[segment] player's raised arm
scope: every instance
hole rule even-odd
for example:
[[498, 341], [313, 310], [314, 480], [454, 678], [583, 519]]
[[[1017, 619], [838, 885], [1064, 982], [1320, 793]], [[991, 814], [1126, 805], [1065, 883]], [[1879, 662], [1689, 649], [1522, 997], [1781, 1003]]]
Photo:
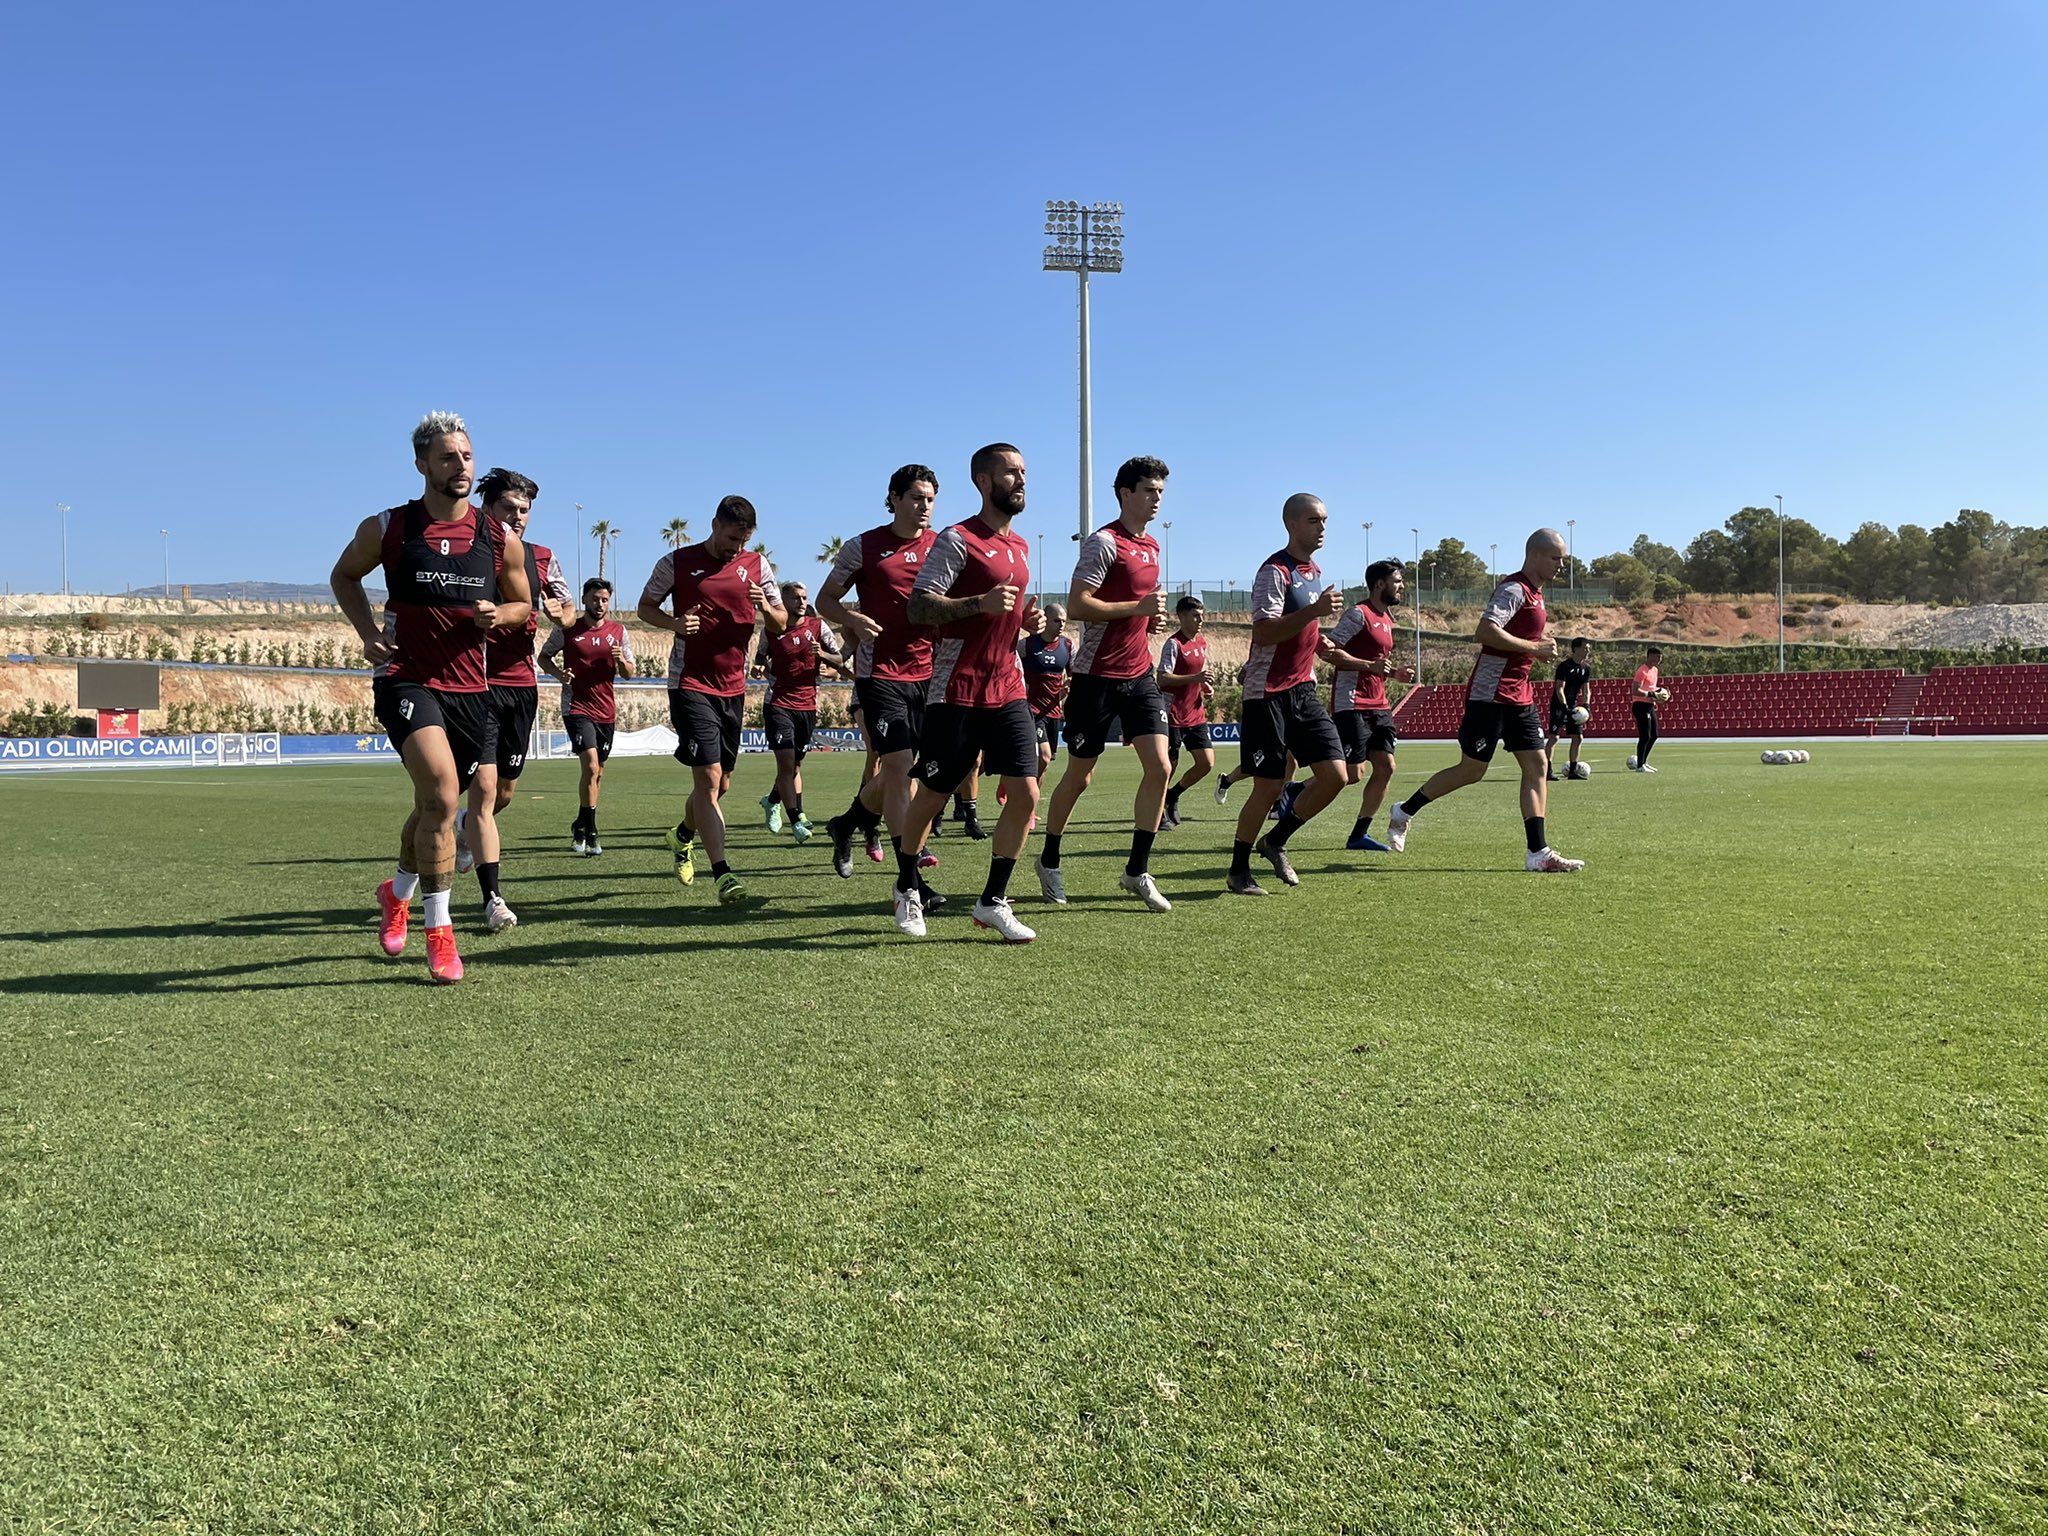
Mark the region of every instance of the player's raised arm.
[[363, 579], [382, 564], [383, 521], [379, 516], [368, 517], [360, 524], [330, 573], [330, 586], [337, 602], [359, 637], [365, 657], [373, 663], [382, 663], [394, 653], [395, 647], [383, 631], [363, 584]]

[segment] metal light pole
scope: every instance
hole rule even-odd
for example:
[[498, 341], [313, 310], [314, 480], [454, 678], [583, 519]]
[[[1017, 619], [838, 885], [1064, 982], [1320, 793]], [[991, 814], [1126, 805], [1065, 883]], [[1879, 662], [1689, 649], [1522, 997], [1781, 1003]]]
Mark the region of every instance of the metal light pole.
[[1497, 542], [1490, 543], [1490, 584], [1497, 585], [1499, 580], [1497, 568], [1498, 562], [1497, 551], [1498, 547]]
[[1575, 591], [1575, 557], [1573, 552], [1575, 529], [1575, 519], [1567, 519], [1568, 535], [1568, 561], [1567, 565], [1568, 579], [1568, 592]]
[[1039, 582], [1039, 600], [1041, 608], [1045, 605], [1046, 597], [1044, 553], [1044, 536], [1041, 531], [1037, 536], [1037, 547]]
[[68, 514], [71, 509], [68, 504], [58, 503], [56, 507], [60, 514], [60, 541], [62, 565], [62, 592], [67, 598], [70, 594], [68, 571]]
[[1785, 671], [1784, 611], [1785, 595], [1784, 564], [1784, 519], [1782, 494], [1775, 498], [1778, 510], [1778, 571], [1777, 594], [1778, 669], [1781, 674]]
[[168, 547], [168, 529], [160, 530], [163, 543], [164, 575], [164, 596], [168, 600], [170, 596], [170, 567]]
[[1045, 233], [1054, 239], [1044, 250], [1042, 270], [1075, 272], [1078, 276], [1079, 330], [1079, 459], [1080, 484], [1077, 540], [1085, 540], [1092, 530], [1092, 439], [1091, 416], [1089, 272], [1114, 273], [1122, 271], [1122, 203], [1098, 202], [1084, 205], [1071, 201], [1049, 201], [1046, 205]]
[[1171, 592], [1170, 569], [1170, 532], [1173, 525], [1170, 521], [1163, 521], [1161, 527], [1166, 537], [1162, 539], [1162, 559], [1161, 586], [1163, 590]]
[[583, 504], [577, 502], [574, 506], [575, 515], [577, 570], [577, 581], [579, 600], [581, 595], [584, 578], [581, 560], [581, 517], [584, 510]]
[[1416, 679], [1419, 686], [1422, 680], [1422, 638], [1420, 549], [1419, 528], [1410, 528], [1414, 538], [1414, 623], [1416, 666]]
[[1368, 521], [1361, 524], [1365, 535], [1365, 565], [1368, 570], [1372, 564], [1370, 534], [1373, 526], [1372, 522]]

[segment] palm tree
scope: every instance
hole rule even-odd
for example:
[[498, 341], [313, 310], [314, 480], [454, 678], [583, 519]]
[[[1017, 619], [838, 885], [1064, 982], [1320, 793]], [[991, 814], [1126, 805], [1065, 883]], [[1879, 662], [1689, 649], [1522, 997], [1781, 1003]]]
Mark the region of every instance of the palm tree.
[[673, 518], [662, 530], [663, 541], [673, 550], [681, 548], [688, 540], [689, 532], [689, 521], [684, 518]]
[[772, 568], [774, 564], [772, 552], [764, 542], [757, 542], [752, 551], [759, 556], [763, 562]]
[[590, 536], [598, 541], [598, 564], [597, 575], [599, 579], [604, 579], [606, 568], [606, 558], [608, 542], [615, 537], [617, 530], [606, 520], [601, 520], [590, 528]]
[[843, 537], [832, 537], [822, 547], [818, 558], [820, 563], [830, 568], [834, 566], [840, 557], [844, 543]]

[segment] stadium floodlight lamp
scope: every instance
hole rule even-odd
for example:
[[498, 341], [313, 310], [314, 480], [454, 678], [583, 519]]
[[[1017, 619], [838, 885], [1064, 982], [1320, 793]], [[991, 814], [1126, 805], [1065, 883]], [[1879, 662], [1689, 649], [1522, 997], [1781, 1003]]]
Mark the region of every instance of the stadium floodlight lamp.
[[1076, 540], [1085, 540], [1091, 531], [1092, 514], [1091, 350], [1088, 277], [1092, 273], [1120, 273], [1123, 269], [1122, 226], [1123, 204], [1099, 201], [1085, 205], [1068, 199], [1046, 202], [1045, 232], [1052, 239], [1043, 252], [1042, 271], [1076, 273], [1078, 286], [1079, 334], [1079, 492]]

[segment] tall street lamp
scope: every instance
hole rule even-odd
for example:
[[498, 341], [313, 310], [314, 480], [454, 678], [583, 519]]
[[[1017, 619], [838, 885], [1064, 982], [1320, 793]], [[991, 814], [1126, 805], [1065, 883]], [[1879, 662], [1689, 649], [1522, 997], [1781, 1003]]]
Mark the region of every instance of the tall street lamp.
[[1411, 533], [1414, 537], [1414, 598], [1413, 607], [1416, 665], [1416, 678], [1419, 686], [1422, 679], [1422, 645], [1421, 582], [1419, 528], [1411, 528]]
[[1097, 202], [1085, 205], [1070, 201], [1048, 201], [1044, 232], [1054, 240], [1044, 250], [1042, 270], [1076, 272], [1078, 279], [1079, 311], [1079, 458], [1080, 486], [1077, 540], [1085, 540], [1092, 530], [1092, 470], [1089, 272], [1114, 273], [1122, 271], [1122, 203]]
[[1568, 579], [1568, 592], [1575, 591], [1575, 558], [1574, 551], [1575, 519], [1567, 519], [1568, 535], [1568, 559], [1567, 563]]
[[1784, 527], [1783, 495], [1776, 495], [1778, 518], [1777, 630], [1778, 634], [1778, 669], [1781, 674], [1786, 670], [1785, 657], [1784, 624], [1785, 602]]
[[[578, 592], [580, 601], [584, 577], [582, 563], [581, 539], [582, 535], [578, 532], [576, 539], [577, 573]], [[582, 528], [581, 516], [584, 510], [584, 504], [574, 503], [575, 520], [574, 527], [578, 530]]]
[[1490, 584], [1497, 585], [1499, 580], [1497, 568], [1498, 561], [1497, 556], [1498, 544], [1495, 542], [1490, 544]]
[[1170, 532], [1173, 525], [1171, 521], [1163, 521], [1161, 527], [1166, 537], [1162, 539], [1162, 562], [1161, 585], [1164, 590], [1171, 592], [1170, 569]]
[[68, 504], [57, 503], [56, 508], [60, 515], [60, 542], [62, 566], [62, 592], [67, 598], [70, 594], [68, 571], [68, 514], [71, 509]]
[[163, 585], [164, 597], [168, 600], [170, 596], [170, 567], [168, 547], [168, 530], [163, 528], [160, 532], [163, 543], [163, 550], [164, 572]]
[[1370, 521], [1366, 521], [1362, 525], [1365, 537], [1365, 565], [1369, 569], [1372, 563], [1370, 534], [1374, 524]]

